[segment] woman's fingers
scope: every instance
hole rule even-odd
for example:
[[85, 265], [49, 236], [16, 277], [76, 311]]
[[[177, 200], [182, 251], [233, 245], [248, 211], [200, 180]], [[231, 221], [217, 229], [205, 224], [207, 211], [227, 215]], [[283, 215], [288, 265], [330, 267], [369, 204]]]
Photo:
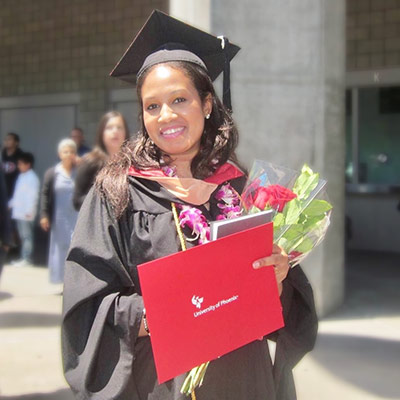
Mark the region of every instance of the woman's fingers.
[[256, 260], [253, 264], [253, 268], [258, 269], [264, 267], [273, 265], [274, 267], [277, 282], [280, 283], [285, 279], [287, 275], [289, 270], [289, 266], [288, 257], [286, 253], [278, 246], [274, 244], [271, 256], [266, 257]]
[[272, 265], [276, 265], [282, 262], [286, 262], [287, 260], [287, 256], [286, 254], [281, 247], [275, 244], [273, 246], [272, 253], [270, 256], [262, 258], [258, 260], [257, 260], [253, 263], [253, 267], [256, 269], [267, 266]]
[[285, 256], [283, 257], [287, 258], [287, 256], [283, 249], [279, 246], [273, 243], [273, 247], [271, 256], [265, 257], [254, 262], [253, 265], [254, 268], [258, 268], [270, 265], [274, 265], [282, 259], [280, 256]]
[[252, 266], [256, 269], [268, 266], [279, 264], [283, 259], [281, 254], [272, 254], [271, 256], [265, 257], [255, 261]]
[[282, 282], [287, 276], [289, 269], [289, 261], [287, 255], [282, 248], [275, 244], [273, 246], [272, 253], [270, 256], [259, 259], [253, 262], [253, 268], [257, 269], [268, 266], [273, 266], [274, 268], [275, 275], [278, 286], [279, 295], [281, 295], [283, 289]]

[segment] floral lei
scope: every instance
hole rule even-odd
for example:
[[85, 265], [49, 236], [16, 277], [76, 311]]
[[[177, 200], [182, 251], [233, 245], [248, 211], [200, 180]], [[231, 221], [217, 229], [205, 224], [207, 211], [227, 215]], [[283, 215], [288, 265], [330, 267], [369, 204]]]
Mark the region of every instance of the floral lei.
[[[177, 206], [180, 210], [179, 217], [179, 223], [182, 228], [187, 227], [192, 231], [193, 238], [186, 240], [191, 241], [198, 240], [199, 245], [209, 242], [210, 238], [210, 226], [202, 211], [197, 208], [186, 205], [182, 205], [178, 204]], [[229, 183], [225, 183], [220, 188], [215, 195], [220, 213], [216, 219], [219, 220], [229, 219], [241, 216], [242, 212], [240, 205], [240, 196], [236, 191]], [[175, 167], [165, 166], [162, 169], [165, 175], [172, 177], [176, 176], [176, 171]]]

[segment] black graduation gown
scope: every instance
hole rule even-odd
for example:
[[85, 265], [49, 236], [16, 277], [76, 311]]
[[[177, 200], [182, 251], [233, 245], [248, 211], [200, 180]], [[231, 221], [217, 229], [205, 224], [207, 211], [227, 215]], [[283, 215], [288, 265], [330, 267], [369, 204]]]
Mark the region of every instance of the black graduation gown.
[[[188, 399], [179, 392], [186, 374], [158, 386], [150, 341], [149, 337], [137, 338], [143, 310], [143, 304], [136, 266], [141, 263], [179, 251], [179, 242], [171, 210], [170, 201], [182, 203], [157, 183], [143, 179], [129, 177], [132, 203], [127, 212], [117, 222], [107, 204], [94, 189], [90, 191], [81, 209], [66, 263], [62, 331], [62, 345], [65, 376], [78, 399], [109, 400], [169, 400]], [[317, 321], [311, 287], [299, 266], [290, 271], [283, 284], [282, 302], [286, 327], [269, 336], [277, 342], [275, 365], [272, 364], [266, 340], [257, 340], [210, 363], [202, 387], [196, 389], [197, 400], [279, 400], [296, 399], [291, 368], [312, 348], [316, 339]], [[210, 214], [203, 206], [202, 212], [211, 220], [217, 211], [216, 201], [211, 200]], [[231, 184], [242, 184], [244, 180], [236, 179]]]

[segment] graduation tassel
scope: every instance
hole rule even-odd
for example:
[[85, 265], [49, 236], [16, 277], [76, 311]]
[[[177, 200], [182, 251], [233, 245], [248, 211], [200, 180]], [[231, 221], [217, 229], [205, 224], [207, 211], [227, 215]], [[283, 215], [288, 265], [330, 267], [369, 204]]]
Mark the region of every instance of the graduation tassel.
[[228, 49], [230, 44], [228, 38], [221, 36], [217, 36], [221, 41], [221, 47], [223, 51], [224, 58], [223, 81], [223, 103], [226, 108], [232, 113], [231, 95], [230, 84], [230, 62], [229, 58]]
[[183, 252], [184, 251], [187, 249], [185, 240], [180, 226], [179, 219], [175, 203], [171, 202], [172, 212], [174, 217], [174, 221], [176, 226], [177, 231], [181, 246]]

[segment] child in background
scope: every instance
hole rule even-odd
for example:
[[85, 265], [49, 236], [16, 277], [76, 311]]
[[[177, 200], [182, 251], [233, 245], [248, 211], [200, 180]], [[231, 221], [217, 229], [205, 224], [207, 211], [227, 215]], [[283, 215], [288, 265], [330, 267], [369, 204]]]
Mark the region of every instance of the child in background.
[[17, 228], [21, 243], [21, 258], [12, 265], [19, 266], [27, 266], [32, 263], [33, 239], [33, 226], [36, 215], [39, 193], [39, 180], [35, 172], [33, 171], [34, 157], [31, 153], [22, 153], [18, 158], [18, 168], [20, 173], [17, 179], [13, 196], [9, 203], [9, 207], [12, 208], [12, 219], [16, 220]]

